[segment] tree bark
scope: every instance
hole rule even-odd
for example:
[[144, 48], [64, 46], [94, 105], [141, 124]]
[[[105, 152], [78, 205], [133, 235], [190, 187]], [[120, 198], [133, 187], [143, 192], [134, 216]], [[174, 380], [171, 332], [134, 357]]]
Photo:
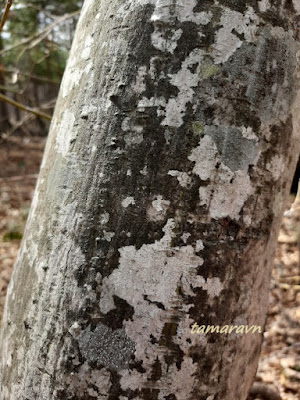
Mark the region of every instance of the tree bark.
[[256, 370], [263, 333], [191, 333], [193, 326], [264, 326], [267, 311], [269, 283], [276, 238], [299, 151], [300, 114], [299, 65], [299, 2], [282, 0], [198, 2], [194, 0], [85, 0], [56, 107], [24, 238], [9, 288], [1, 333], [0, 363], [1, 379], [0, 397], [4, 400], [62, 399], [219, 400], [245, 399]]

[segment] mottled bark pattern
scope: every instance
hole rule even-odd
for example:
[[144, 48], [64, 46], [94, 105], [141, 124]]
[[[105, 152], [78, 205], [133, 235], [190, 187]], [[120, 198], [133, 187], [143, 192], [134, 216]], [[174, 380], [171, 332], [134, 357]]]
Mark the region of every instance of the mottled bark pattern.
[[86, 0], [61, 88], [25, 235], [9, 289], [1, 336], [1, 400], [61, 399], [80, 400], [244, 400], [255, 373], [262, 338], [260, 334], [191, 334], [191, 325], [264, 325], [273, 252], [279, 224], [299, 149], [300, 116], [299, 65], [299, 0], [223, 1], [167, 0]]

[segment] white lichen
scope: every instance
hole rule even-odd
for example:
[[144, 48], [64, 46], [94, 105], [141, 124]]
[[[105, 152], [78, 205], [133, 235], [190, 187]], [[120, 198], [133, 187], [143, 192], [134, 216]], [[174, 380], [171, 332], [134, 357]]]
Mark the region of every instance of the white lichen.
[[101, 214], [100, 217], [100, 224], [106, 225], [105, 224], [109, 221], [110, 215], [110, 214], [106, 212], [106, 213]]
[[243, 41], [235, 34], [232, 32], [234, 31], [245, 36], [245, 40], [252, 43], [256, 37], [257, 27], [259, 22], [259, 18], [255, 13], [252, 7], [248, 7], [248, 9], [244, 15], [242, 13], [223, 7], [223, 12], [221, 18], [220, 24], [222, 27], [217, 31], [216, 38], [216, 42], [212, 45], [213, 51], [212, 53], [215, 63], [218, 64], [226, 62], [235, 52], [242, 45]]
[[201, 277], [199, 277], [203, 280], [201, 284], [202, 289], [207, 291], [209, 297], [212, 299], [215, 297], [218, 297], [223, 289], [223, 286], [219, 278], [207, 278], [206, 282], [205, 279]]
[[271, 7], [270, 0], [260, 0], [262, 1], [258, 1], [258, 5], [259, 9], [261, 12], [265, 12]]
[[158, 97], [158, 98], [153, 97], [149, 99], [145, 97], [141, 98], [143, 99], [140, 99], [137, 106], [137, 110], [140, 112], [144, 112], [146, 108], [155, 107], [157, 107], [157, 115], [160, 116], [162, 111], [164, 113], [165, 113], [164, 110], [166, 106], [166, 99], [162, 97]]
[[193, 169], [193, 173], [199, 176], [203, 180], [211, 179], [215, 172], [215, 167], [218, 160], [218, 151], [216, 146], [213, 140], [210, 136], [206, 135], [200, 141], [199, 146], [192, 150], [191, 154], [188, 157], [189, 160], [195, 162]]
[[298, 0], [292, 0], [293, 2], [294, 8], [297, 14], [300, 14], [300, 1]]
[[96, 393], [97, 399], [102, 400], [107, 400], [109, 396], [109, 391], [111, 387], [111, 373], [104, 368], [99, 370], [93, 369], [86, 363], [85, 363], [79, 367], [77, 372], [70, 375], [68, 379], [68, 387], [69, 391], [73, 394], [81, 397], [86, 395], [86, 391], [90, 391], [95, 386], [98, 390]]
[[87, 35], [86, 39], [84, 43], [84, 48], [81, 54], [81, 58], [85, 60], [86, 60], [90, 57], [91, 47], [93, 43], [94, 40], [92, 36], [91, 35]]
[[85, 118], [89, 116], [89, 114], [94, 113], [96, 113], [98, 111], [98, 107], [93, 105], [85, 105], [82, 110], [80, 114], [81, 119], [82, 118]]
[[142, 175], [146, 176], [148, 174], [147, 169], [147, 165], [145, 165], [143, 169], [139, 171]]
[[210, 184], [206, 186], [201, 186], [199, 190], [200, 201], [200, 205], [206, 205], [208, 208], [210, 216], [215, 219], [229, 217], [238, 221], [240, 217], [239, 213], [244, 204], [251, 194], [253, 194], [253, 190], [248, 172], [239, 170], [233, 173], [225, 165], [221, 163], [218, 173], [215, 177], [214, 184]]
[[156, 7], [154, 12], [151, 17], [151, 21], [156, 22], [167, 23], [172, 21], [176, 17], [180, 22], [184, 22], [188, 21], [193, 22], [200, 25], [207, 25], [210, 21], [212, 17], [212, 12], [203, 12], [197, 13], [193, 11], [197, 4], [197, 0], [179, 0], [174, 3], [172, 0], [160, 0], [158, 1], [153, 1]]
[[137, 73], [136, 80], [132, 87], [134, 91], [138, 94], [140, 94], [144, 91], [146, 90], [145, 79], [146, 74], [147, 76], [147, 67], [145, 66], [140, 66]]
[[166, 30], [160, 30], [159, 27], [155, 26], [155, 30], [154, 31], [151, 35], [152, 45], [157, 49], [163, 52], [168, 52], [172, 54], [173, 54], [175, 49], [176, 49], [178, 40], [179, 40], [183, 32], [182, 29], [174, 30], [170, 30], [170, 32], [166, 32]]
[[103, 231], [103, 239], [109, 242], [111, 242], [112, 238], [115, 236], [115, 232], [108, 232], [104, 230]]
[[186, 232], [187, 233], [183, 233], [181, 237], [182, 241], [186, 244], [188, 240], [188, 239], [191, 235], [190, 233]]
[[175, 170], [170, 170], [169, 172], [168, 170], [168, 175], [172, 176], [177, 177], [178, 183], [179, 181], [180, 186], [184, 187], [188, 187], [191, 183], [192, 179], [191, 178], [188, 174], [188, 173]]
[[74, 129], [75, 115], [72, 111], [67, 110], [63, 112], [61, 120], [56, 129], [57, 129], [56, 142], [55, 147], [58, 153], [60, 153], [64, 158], [68, 154], [70, 145], [72, 140], [76, 138], [76, 130]]
[[167, 211], [170, 205], [170, 201], [168, 200], [162, 199], [164, 198], [160, 195], [159, 195], [155, 197], [147, 211], [147, 215], [150, 221], [159, 221], [164, 219]]
[[121, 203], [124, 208], [126, 208], [130, 205], [134, 205], [135, 203], [135, 199], [131, 196], [127, 197], [121, 202], [123, 203]]
[[[180, 70], [175, 75], [169, 74], [170, 83], [179, 89], [179, 93], [177, 97], [171, 98], [167, 101], [165, 112], [165, 117], [161, 124], [162, 126], [179, 127], [183, 124], [183, 118], [185, 114], [187, 104], [192, 101], [194, 94], [193, 86], [196, 88], [201, 78], [199, 76], [201, 66], [201, 62], [204, 52], [200, 49], [194, 49], [183, 62]], [[191, 72], [190, 67], [195, 65], [197, 66], [195, 72]]]
[[[172, 372], [164, 360], [164, 352], [160, 352], [158, 343], [152, 341], [151, 337], [159, 341], [165, 324], [172, 316], [176, 304], [176, 315], [178, 315], [178, 309], [182, 311], [182, 319], [180, 323], [180, 329], [174, 339], [183, 349], [186, 345], [187, 332], [190, 327], [190, 318], [185, 318], [190, 306], [183, 303], [180, 299], [179, 289], [188, 296], [195, 296], [195, 288], [201, 288], [206, 291], [211, 299], [220, 294], [223, 286], [218, 278], [210, 278], [206, 280], [197, 274], [197, 270], [203, 263], [203, 259], [197, 256], [193, 247], [189, 245], [178, 247], [171, 247], [171, 241], [174, 236], [175, 220], [169, 219], [164, 228], [164, 236], [152, 244], [145, 244], [137, 250], [134, 246], [126, 246], [119, 249], [120, 256], [119, 267], [113, 271], [111, 275], [103, 279], [103, 284], [100, 301], [100, 311], [106, 313], [115, 308], [113, 297], [118, 296], [132, 306], [134, 310], [134, 314], [131, 320], [124, 321], [124, 325], [127, 336], [135, 343], [135, 359], [142, 361], [144, 369], [150, 368], [157, 356], [161, 363], [162, 373], [161, 383], [157, 383], [163, 388], [167, 387], [173, 390], [172, 382], [184, 381], [188, 378], [190, 387], [194, 378], [190, 378], [186, 374], [190, 376], [194, 367], [191, 359], [187, 358], [179, 371], [174, 364]], [[121, 385], [124, 390], [130, 388], [134, 390], [140, 387], [149, 379], [150, 372], [142, 373], [135, 371], [121, 371]], [[183, 399], [183, 393], [187, 394], [186, 389], [181, 393], [178, 387], [179, 399]], [[158, 202], [155, 207], [160, 208], [162, 203]], [[158, 302], [164, 307], [156, 307]]]
[[197, 240], [196, 242], [196, 246], [195, 248], [196, 252], [198, 252], [204, 249], [203, 241], [201, 240]]
[[[209, 211], [209, 215], [214, 219], [223, 218], [228, 216], [237, 220], [240, 218], [239, 213], [246, 201], [253, 191], [247, 169], [233, 171], [222, 162], [216, 145], [211, 136], [205, 135], [200, 141], [198, 146], [194, 149], [188, 157], [189, 160], [195, 162], [193, 169], [193, 173], [199, 176], [203, 180], [208, 180], [210, 183], [199, 188], [200, 205], [206, 205]], [[255, 163], [257, 158], [257, 154], [253, 154], [253, 158], [251, 162]], [[218, 170], [216, 167], [218, 164]]]
[[[89, 63], [84, 66], [86, 67], [80, 67], [76, 65], [72, 66], [73, 65], [67, 65], [66, 72], [65, 72], [62, 80], [61, 87], [62, 97], [64, 98], [69, 95], [70, 92], [76, 87], [80, 84], [81, 79], [84, 74], [88, 74], [90, 71], [92, 67], [93, 63], [90, 61]], [[72, 59], [72, 57], [68, 59]]]
[[248, 127], [243, 126], [241, 130], [242, 134], [243, 137], [250, 140], [255, 140], [253, 141], [258, 142], [259, 138], [257, 136], [254, 132], [252, 128], [253, 127], [248, 126]]
[[245, 215], [244, 217], [243, 215], [243, 220], [245, 224], [247, 227], [251, 226], [252, 222], [252, 219], [250, 215]]
[[277, 181], [282, 175], [285, 170], [286, 163], [285, 158], [283, 155], [275, 155], [270, 162], [267, 163], [266, 168], [269, 172], [270, 171], [275, 181]]

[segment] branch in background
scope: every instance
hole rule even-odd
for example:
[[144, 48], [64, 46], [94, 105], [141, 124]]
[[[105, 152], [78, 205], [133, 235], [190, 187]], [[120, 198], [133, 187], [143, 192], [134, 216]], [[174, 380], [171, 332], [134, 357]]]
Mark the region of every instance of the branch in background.
[[58, 16], [52, 14], [43, 8], [37, 6], [31, 3], [27, 3], [26, 6], [27, 8], [31, 8], [35, 10], [43, 13], [44, 15], [53, 20], [54, 19]]
[[7, 132], [0, 134], [1, 136], [0, 140], [11, 140], [13, 139], [9, 137], [13, 135], [13, 133], [16, 131], [20, 128], [23, 132], [24, 131], [24, 127], [26, 122], [32, 121], [36, 116], [34, 114], [28, 113], [19, 121], [14, 121], [10, 120], [10, 124], [12, 125], [12, 128]]
[[51, 84], [60, 86], [60, 81], [56, 81], [51, 79], [35, 75], [23, 72], [18, 70], [10, 69], [4, 69], [5, 72], [21, 75], [28, 77], [33, 80]]
[[8, 92], [20, 95], [23, 93], [18, 90], [5, 86], [0, 84], [0, 90], [5, 91], [3, 92]]
[[0, 25], [0, 32], [1, 32], [3, 28], [8, 16], [9, 10], [12, 4], [12, 0], [7, 0], [7, 2], [2, 19]]
[[25, 50], [31, 49], [41, 42], [53, 29], [54, 27], [67, 20], [74, 17], [75, 16], [80, 14], [80, 10], [67, 14], [57, 19], [43, 30], [43, 31], [36, 35], [33, 35], [26, 39], [18, 43], [0, 51], [0, 55], [24, 45], [29, 45], [23, 50], [22, 51], [23, 54]]
[[52, 116], [41, 111], [39, 111], [30, 107], [25, 106], [22, 104], [13, 100], [10, 98], [0, 93], [0, 100], [12, 105], [21, 110], [29, 112], [35, 115], [48, 120], [51, 120]]
[[[18, 129], [20, 129], [24, 131], [24, 126], [35, 118], [35, 114], [29, 113], [24, 115], [22, 119], [18, 121], [14, 121], [10, 120], [10, 124], [13, 125], [11, 129], [7, 131], [2, 133], [0, 131], [0, 143], [4, 140], [13, 142], [13, 143], [18, 145], [18, 142], [15, 142], [13, 135]], [[42, 110], [43, 109], [53, 109], [55, 105], [57, 99], [56, 97], [41, 105]], [[40, 148], [36, 148], [36, 146], [32, 147], [32, 145], [31, 144], [31, 148], [35, 150], [40, 150]], [[27, 132], [25, 132], [26, 136]]]

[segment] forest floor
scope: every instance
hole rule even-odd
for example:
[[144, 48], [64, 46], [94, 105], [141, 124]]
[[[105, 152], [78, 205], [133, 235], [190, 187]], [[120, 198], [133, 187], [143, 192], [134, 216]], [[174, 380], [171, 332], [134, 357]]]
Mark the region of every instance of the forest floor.
[[[297, 212], [286, 211], [283, 220], [279, 236], [271, 283], [269, 312], [261, 355], [255, 383], [252, 389], [251, 399], [276, 400], [300, 400], [300, 288], [299, 249], [297, 249], [297, 230], [300, 224], [300, 208]], [[1, 140], [0, 151], [0, 320], [2, 315], [7, 287], [23, 233], [34, 189], [45, 142], [45, 138], [35, 137], [12, 137]], [[289, 210], [294, 199], [291, 195], [286, 209]]]

